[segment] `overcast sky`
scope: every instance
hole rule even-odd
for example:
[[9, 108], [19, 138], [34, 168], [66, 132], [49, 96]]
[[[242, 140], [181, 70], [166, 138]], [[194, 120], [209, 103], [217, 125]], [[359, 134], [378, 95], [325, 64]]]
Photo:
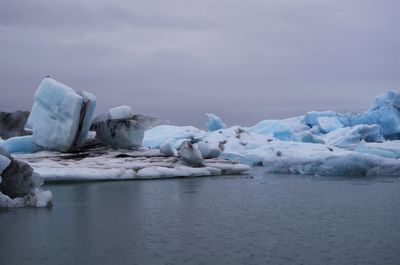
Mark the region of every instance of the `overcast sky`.
[[400, 90], [400, 1], [368, 0], [303, 1], [275, 0], [271, 1], [233, 0], [195, 1], [185, 0], [103, 1], [96, 0], [74, 1], [39, 0], [35, 1], [0, 0], [0, 110], [29, 110], [33, 102], [33, 93], [46, 74], [72, 87], [94, 93], [97, 98], [97, 113], [105, 112], [108, 108], [123, 104], [132, 106], [135, 112], [166, 118], [175, 124], [188, 124], [203, 126], [206, 119], [204, 112], [216, 113], [228, 124], [251, 125], [263, 119], [280, 118], [298, 115], [310, 110], [362, 111], [368, 108], [376, 95], [391, 89]]

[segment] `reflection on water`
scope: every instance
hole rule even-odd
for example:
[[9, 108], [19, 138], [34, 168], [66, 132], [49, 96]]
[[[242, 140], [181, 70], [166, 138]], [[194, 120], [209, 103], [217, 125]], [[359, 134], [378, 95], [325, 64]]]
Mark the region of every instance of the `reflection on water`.
[[255, 169], [250, 176], [234, 176], [162, 180], [80, 183], [46, 186], [54, 194], [54, 207], [50, 209], [20, 209], [0, 211], [0, 264], [206, 264], [399, 264], [400, 256], [400, 182], [398, 178], [374, 178], [320, 177], [277, 175], [264, 175], [260, 169]]

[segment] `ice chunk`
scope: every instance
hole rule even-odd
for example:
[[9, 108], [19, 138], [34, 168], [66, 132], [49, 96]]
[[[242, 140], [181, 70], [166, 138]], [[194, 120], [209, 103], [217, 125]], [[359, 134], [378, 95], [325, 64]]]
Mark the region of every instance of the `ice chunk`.
[[39, 188], [44, 184], [39, 174], [33, 171], [32, 167], [25, 162], [14, 159], [8, 152], [1, 148], [0, 149], [0, 207], [44, 207], [50, 205], [52, 197], [51, 192], [47, 191], [43, 191]]
[[362, 114], [358, 114], [350, 113], [347, 116], [350, 122], [350, 125], [365, 124], [371, 125], [372, 124], [377, 124], [380, 126], [383, 136], [387, 139], [391, 139], [393, 140], [400, 139], [400, 92], [390, 91], [386, 93], [377, 97], [372, 107], [366, 112]]
[[351, 115], [350, 117], [352, 124], [376, 124], [380, 126], [383, 136], [387, 139], [400, 139], [400, 112], [396, 107], [386, 105], [372, 110], [365, 113], [361, 115]]
[[115, 107], [108, 110], [108, 114], [110, 119], [131, 119], [133, 115], [133, 111], [132, 111], [131, 107], [124, 105], [116, 107]]
[[53, 204], [51, 203], [52, 197], [52, 193], [49, 191], [44, 191], [38, 188], [34, 188], [30, 193], [23, 197], [10, 198], [10, 197], [0, 192], [0, 207], [6, 208], [29, 207], [49, 207]]
[[217, 115], [209, 113], [206, 113], [206, 114], [208, 118], [208, 122], [207, 120], [206, 126], [208, 131], [215, 131], [221, 129], [226, 128], [226, 126], [221, 119]]
[[398, 159], [400, 158], [400, 141], [398, 140], [396, 141], [387, 141], [379, 143], [363, 143], [356, 147], [355, 151], [358, 152], [371, 154], [382, 157]]
[[43, 150], [44, 148], [38, 145], [34, 142], [34, 138], [32, 134], [27, 136], [23, 136], [15, 137], [10, 138], [5, 141], [0, 143], [0, 146], [10, 153], [32, 153]]
[[186, 141], [181, 144], [181, 145], [178, 150], [179, 155], [182, 161], [187, 164], [193, 166], [204, 166], [204, 161], [201, 152], [197, 149], [198, 148], [190, 143], [191, 142]]
[[126, 149], [137, 148], [141, 146], [144, 135], [145, 128], [141, 124], [134, 120], [110, 120], [95, 123], [92, 127], [96, 132], [96, 138], [102, 142], [114, 148], [124, 148]]
[[301, 140], [302, 142], [311, 143], [325, 143], [324, 141], [317, 136], [315, 136], [312, 132], [308, 131], [305, 131], [300, 133]]
[[[0, 154], [0, 176], [4, 170], [10, 165], [11, 161], [9, 158]], [[0, 182], [1, 184], [1, 180]]]
[[286, 141], [299, 141], [301, 140], [299, 136], [294, 132], [293, 128], [286, 123], [286, 122], [278, 120], [265, 120], [260, 122], [254, 126], [247, 129], [250, 133], [251, 132], [275, 138]]
[[374, 142], [383, 140], [379, 125], [357, 125], [353, 127], [347, 127], [338, 129], [322, 136], [321, 137], [326, 144], [344, 148], [347, 147], [352, 147], [359, 144], [361, 141]]
[[85, 143], [87, 135], [93, 115], [96, 103], [95, 96], [85, 91], [77, 91], [51, 78], [45, 78], [35, 93], [35, 100], [25, 128], [32, 130], [35, 143], [48, 149], [52, 149], [62, 151], [67, 151], [81, 146]]
[[29, 115], [29, 111], [16, 111], [14, 112], [0, 112], [0, 137], [4, 139], [6, 139], [17, 136], [18, 136], [28, 135], [32, 133], [25, 130], [24, 129], [25, 124]]
[[317, 120], [318, 126], [323, 133], [327, 133], [343, 127], [345, 126], [335, 117], [318, 117]]
[[208, 159], [216, 158], [221, 154], [221, 150], [217, 147], [212, 147], [207, 143], [203, 141], [201, 141], [195, 144], [198, 149], [201, 153], [203, 158]]
[[324, 134], [340, 128], [344, 127], [348, 125], [348, 121], [346, 116], [332, 111], [321, 111], [323, 112], [316, 111], [312, 111], [305, 114], [302, 122], [311, 128], [313, 128], [314, 133], [320, 133]]
[[161, 150], [159, 151], [167, 156], [177, 156], [178, 154], [177, 150], [173, 148], [172, 147], [169, 143], [165, 143], [161, 145], [160, 145], [159, 149]]
[[165, 125], [161, 125], [146, 131], [143, 141], [143, 146], [154, 148], [159, 148], [163, 143], [168, 142], [173, 148], [178, 149], [182, 142], [187, 141], [194, 143], [200, 141], [206, 134], [206, 132], [192, 126], [183, 126]]
[[95, 118], [92, 123], [91, 129], [96, 131], [96, 138], [105, 144], [117, 148], [123, 148], [128, 149], [141, 147], [144, 135], [144, 131], [162, 122], [160, 118], [155, 118], [139, 114], [133, 115], [131, 108], [127, 106], [120, 106], [111, 109], [105, 114], [100, 115]]
[[380, 95], [376, 97], [373, 105], [370, 110], [371, 111], [378, 109], [385, 106], [392, 106], [398, 109], [400, 109], [400, 92], [392, 90], [389, 90], [387, 93]]
[[42, 183], [39, 175], [33, 172], [33, 170], [27, 163], [13, 159], [8, 167], [4, 169], [1, 175], [2, 177], [2, 181], [0, 184], [0, 191], [4, 194], [12, 198], [26, 196], [30, 192], [32, 188], [40, 187]]

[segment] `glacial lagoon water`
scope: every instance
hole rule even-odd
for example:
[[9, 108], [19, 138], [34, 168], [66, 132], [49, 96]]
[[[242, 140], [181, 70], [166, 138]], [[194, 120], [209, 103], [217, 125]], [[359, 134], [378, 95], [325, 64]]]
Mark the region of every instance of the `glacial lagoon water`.
[[317, 177], [293, 175], [278, 175], [264, 174], [261, 168], [256, 168], [245, 176], [206, 177], [139, 181], [120, 181], [50, 184], [44, 186], [53, 192], [55, 206], [51, 209], [24, 209], [0, 210], [0, 264], [8, 265], [83, 264], [308, 264], [375, 264], [400, 265], [400, 181], [398, 177]]

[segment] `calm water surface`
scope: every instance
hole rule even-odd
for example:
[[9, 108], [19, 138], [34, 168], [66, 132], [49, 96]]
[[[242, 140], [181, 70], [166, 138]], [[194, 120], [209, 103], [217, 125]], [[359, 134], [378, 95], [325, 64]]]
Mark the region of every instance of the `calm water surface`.
[[191, 264], [374, 264], [384, 265], [400, 264], [400, 179], [396, 178], [315, 177], [284, 175], [265, 175], [259, 167], [248, 176], [236, 176], [140, 181], [119, 181], [46, 185], [45, 189], [52, 190], [54, 197], [54, 207], [50, 209], [17, 209], [0, 211], [0, 265], [25, 264]]

